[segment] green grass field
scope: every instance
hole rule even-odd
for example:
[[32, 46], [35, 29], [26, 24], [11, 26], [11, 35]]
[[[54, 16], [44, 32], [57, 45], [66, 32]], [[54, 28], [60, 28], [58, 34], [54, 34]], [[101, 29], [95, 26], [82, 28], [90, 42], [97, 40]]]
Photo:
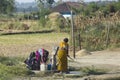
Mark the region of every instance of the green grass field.
[[40, 48], [44, 48], [51, 52], [52, 51], [52, 47], [55, 45], [58, 45], [61, 40], [65, 37], [69, 37], [70, 36], [66, 33], [38, 33], [40, 34], [36, 33], [38, 34], [24, 34], [8, 35], [1, 35], [0, 38], [0, 47], [1, 45], [0, 50], [0, 55], [9, 56], [19, 56], [23, 57], [28, 56], [29, 53], [33, 51], [35, 51]]
[[29, 77], [30, 74], [34, 74], [32, 73], [31, 72], [31, 71], [27, 69], [25, 64], [23, 64], [24, 61], [27, 57], [28, 59], [29, 54], [33, 51], [35, 51], [40, 48], [43, 48], [47, 50], [51, 53], [52, 51], [52, 47], [59, 44], [60, 41], [65, 37], [69, 37], [69, 35], [65, 33], [38, 33], [40, 34], [36, 33], [38, 34], [23, 34], [7, 35], [0, 35], [0, 80], [6, 80], [10, 79], [11, 80], [16, 77], [19, 76], [25, 76]]

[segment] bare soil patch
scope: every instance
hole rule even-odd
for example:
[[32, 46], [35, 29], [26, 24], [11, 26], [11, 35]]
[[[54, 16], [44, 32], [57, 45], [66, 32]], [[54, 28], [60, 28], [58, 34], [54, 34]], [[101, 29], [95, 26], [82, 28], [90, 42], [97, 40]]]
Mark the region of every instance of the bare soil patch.
[[98, 75], [90, 75], [83, 78], [83, 80], [86, 80], [84, 79], [89, 80], [120, 80], [120, 63], [119, 65], [120, 61], [120, 48], [116, 49], [112, 49], [101, 51], [90, 52], [92, 53], [89, 55], [88, 54], [83, 56], [75, 56], [77, 57], [76, 59], [76, 63], [72, 64], [72, 65], [76, 65], [73, 67], [87, 67], [85, 66], [89, 67], [93, 67], [94, 68], [107, 70], [107, 73], [106, 74]]

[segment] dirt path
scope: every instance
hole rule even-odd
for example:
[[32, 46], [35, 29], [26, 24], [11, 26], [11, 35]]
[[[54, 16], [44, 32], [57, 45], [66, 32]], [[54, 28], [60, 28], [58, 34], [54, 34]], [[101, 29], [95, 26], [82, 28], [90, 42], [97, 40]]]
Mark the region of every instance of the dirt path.
[[76, 56], [77, 57], [76, 60], [81, 63], [85, 63], [96, 64], [102, 64], [109, 65], [120, 66], [120, 49], [116, 49], [118, 50], [108, 50], [102, 51], [90, 52], [93, 54], [89, 55], [83, 56], [82, 57]]
[[87, 67], [85, 66], [90, 67], [88, 66], [101, 69], [105, 69], [108, 70], [107, 74], [97, 75], [91, 75], [83, 77], [81, 80], [111, 80], [109, 79], [114, 80], [120, 80], [120, 49], [117, 49], [113, 50], [106, 50], [102, 51], [90, 52], [92, 53], [91, 55], [87, 55], [83, 56], [82, 57], [77, 55], [76, 58], [76, 63], [70, 64], [68, 65], [71, 65], [75, 67]]
[[77, 55], [74, 63], [70, 64], [71, 65], [75, 67], [81, 67], [88, 66], [92, 66], [103, 69], [107, 69], [111, 71], [109, 72], [120, 72], [120, 49], [116, 49], [114, 50], [109, 50], [99, 51], [91, 52], [91, 54], [89, 55], [81, 56]]
[[[79, 56], [76, 56], [75, 62], [71, 62], [67, 63], [70, 65], [68, 66], [77, 67], [83, 67], [88, 66], [86, 67], [91, 66], [95, 66], [93, 67], [101, 69], [106, 69], [110, 71], [106, 74], [98, 75], [91, 75], [82, 77], [74, 78], [66, 77], [63, 79], [64, 78], [54, 79], [53, 76], [43, 77], [39, 77], [23, 78], [22, 80], [111, 80], [109, 79], [114, 80], [119, 80], [120, 78], [120, 63], [119, 65], [120, 59], [120, 49], [116, 50], [108, 50], [102, 51], [90, 52], [93, 54], [84, 56], [81, 57]], [[18, 78], [16, 79], [13, 80], [20, 80], [22, 79], [20, 78]]]

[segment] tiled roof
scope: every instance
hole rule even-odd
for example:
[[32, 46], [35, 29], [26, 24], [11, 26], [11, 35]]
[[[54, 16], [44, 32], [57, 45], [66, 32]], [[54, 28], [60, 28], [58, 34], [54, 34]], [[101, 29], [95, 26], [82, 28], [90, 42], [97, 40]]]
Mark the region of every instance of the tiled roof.
[[61, 13], [66, 12], [70, 12], [72, 7], [73, 8], [79, 9], [82, 4], [83, 6], [83, 4], [76, 2], [66, 2], [61, 4], [60, 4], [56, 6], [53, 8], [52, 9], [53, 12], [60, 12]]

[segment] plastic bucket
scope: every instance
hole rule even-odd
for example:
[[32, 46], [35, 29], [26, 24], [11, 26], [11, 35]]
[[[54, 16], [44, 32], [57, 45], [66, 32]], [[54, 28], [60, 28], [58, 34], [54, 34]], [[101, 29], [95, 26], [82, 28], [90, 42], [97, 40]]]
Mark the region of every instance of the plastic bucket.
[[50, 64], [47, 65], [47, 70], [51, 70], [52, 69], [52, 65]]
[[46, 70], [46, 66], [43, 62], [40, 66], [40, 71], [45, 71]]

